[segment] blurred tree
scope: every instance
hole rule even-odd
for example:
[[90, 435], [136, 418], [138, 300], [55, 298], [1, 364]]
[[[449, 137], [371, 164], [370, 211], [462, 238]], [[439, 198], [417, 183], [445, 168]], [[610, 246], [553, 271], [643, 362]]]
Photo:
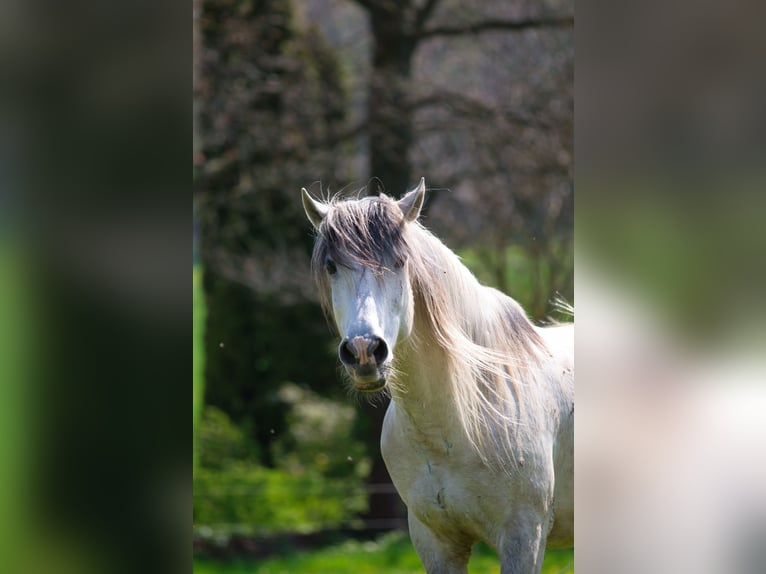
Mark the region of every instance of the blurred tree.
[[313, 388], [326, 390], [337, 384], [334, 367], [327, 357], [330, 336], [320, 309], [311, 303], [315, 290], [308, 280], [308, 252], [312, 240], [298, 199], [300, 186], [321, 176], [333, 181], [339, 174], [338, 152], [330, 142], [344, 118], [346, 105], [341, 68], [317, 29], [299, 33], [293, 25], [290, 2], [283, 0], [197, 0], [195, 46], [195, 202], [201, 230], [200, 249], [208, 314], [206, 334], [206, 403], [221, 407], [239, 424], [245, 424], [258, 440], [263, 463], [272, 464], [269, 443], [284, 430], [286, 409], [276, 390], [286, 380], [310, 382]]
[[458, 20], [458, 24], [435, 24], [431, 21], [441, 4], [450, 4], [441, 0], [405, 0], [397, 2], [386, 0], [353, 0], [367, 11], [373, 40], [371, 73], [367, 88], [367, 131], [369, 138], [369, 157], [370, 175], [381, 182], [395, 194], [401, 193], [412, 183], [410, 157], [413, 145], [413, 111], [416, 106], [422, 106], [427, 100], [417, 101], [416, 96], [420, 96], [419, 82], [413, 82], [412, 74], [416, 50], [425, 41], [438, 38], [471, 35], [494, 31], [519, 31], [542, 28], [573, 27], [572, 16], [515, 18], [509, 17], [489, 17], [478, 20]]
[[[517, 14], [566, 14], [573, 8], [562, 1], [559, 6], [547, 6], [539, 2], [489, 3], [466, 8], [437, 13], [429, 30], [439, 32], [418, 51], [418, 76], [424, 88], [416, 104], [415, 127], [419, 139], [413, 157], [428, 173], [439, 173], [439, 184], [454, 190], [447, 196], [437, 194], [440, 209], [431, 212], [430, 226], [456, 246], [473, 252], [475, 266], [485, 280], [517, 298], [537, 321], [551, 312], [551, 295], [558, 292], [572, 301], [573, 161], [573, 34], [571, 18], [542, 16], [530, 19]], [[500, 30], [500, 20], [510, 16], [517, 20], [518, 26], [507, 25], [510, 33]], [[457, 35], [458, 30], [472, 27], [483, 31], [479, 34]], [[455, 70], [460, 69], [462, 81], [456, 83]], [[489, 21], [489, 9], [496, 10]], [[485, 26], [498, 26], [490, 32]]]

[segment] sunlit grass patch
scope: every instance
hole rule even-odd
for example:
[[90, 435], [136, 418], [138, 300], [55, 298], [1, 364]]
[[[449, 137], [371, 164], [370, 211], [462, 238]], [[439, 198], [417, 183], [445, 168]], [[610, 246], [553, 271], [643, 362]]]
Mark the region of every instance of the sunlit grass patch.
[[[195, 560], [194, 574], [292, 574], [297, 573], [326, 574], [423, 574], [424, 570], [406, 533], [394, 532], [385, 535], [374, 541], [360, 541], [350, 540], [335, 546], [311, 552], [300, 551], [290, 555], [262, 560], [236, 560], [224, 562], [205, 559]], [[475, 549], [469, 564], [469, 574], [500, 574], [499, 560], [487, 545], [479, 544]], [[574, 572], [573, 550], [555, 550], [547, 552], [542, 574], [566, 574]]]

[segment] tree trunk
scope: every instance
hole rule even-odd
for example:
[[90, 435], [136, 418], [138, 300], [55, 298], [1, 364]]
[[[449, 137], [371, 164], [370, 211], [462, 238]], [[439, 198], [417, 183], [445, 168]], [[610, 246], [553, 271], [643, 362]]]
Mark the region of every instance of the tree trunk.
[[415, 42], [406, 30], [405, 13], [405, 9], [389, 12], [382, 11], [371, 13], [371, 25], [374, 43], [373, 62], [368, 96], [369, 152], [370, 178], [376, 178], [389, 194], [400, 195], [412, 184], [409, 157], [409, 151], [413, 143], [412, 116], [409, 100], [411, 88], [411, 71]]

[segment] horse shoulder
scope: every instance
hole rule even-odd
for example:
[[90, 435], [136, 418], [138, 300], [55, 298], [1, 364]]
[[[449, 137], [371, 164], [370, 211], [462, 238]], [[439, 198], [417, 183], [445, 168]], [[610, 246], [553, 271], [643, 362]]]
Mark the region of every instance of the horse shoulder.
[[543, 340], [547, 348], [550, 352], [554, 361], [563, 367], [573, 372], [574, 366], [574, 323], [566, 323], [542, 327], [537, 327], [536, 330]]
[[549, 536], [549, 547], [569, 547], [573, 545], [574, 520], [574, 499], [573, 495], [574, 473], [574, 324], [564, 324], [537, 329], [551, 354], [551, 360], [547, 368], [548, 376], [558, 402], [557, 415], [558, 426], [553, 447], [553, 459], [555, 471], [554, 512], [554, 524]]
[[381, 453], [389, 472], [400, 456], [406, 454], [406, 450], [401, 439], [400, 433], [396, 421], [395, 404], [392, 400], [389, 404], [384, 418], [381, 435]]
[[418, 452], [414, 449], [405, 436], [405, 430], [402, 426], [401, 415], [397, 413], [396, 402], [391, 401], [387, 409], [383, 424], [381, 435], [381, 454], [396, 488], [404, 502], [408, 505], [410, 486], [416, 479], [420, 471], [421, 461]]
[[496, 528], [487, 528], [487, 524], [506, 525], [512, 518], [519, 494], [517, 481], [505, 473], [485, 466], [470, 444], [455, 437], [445, 438], [440, 446], [429, 440], [422, 442], [408, 425], [406, 413], [398, 410], [393, 401], [386, 412], [381, 439], [381, 448], [384, 460], [397, 490], [411, 513], [429, 528], [443, 536], [491, 539]]

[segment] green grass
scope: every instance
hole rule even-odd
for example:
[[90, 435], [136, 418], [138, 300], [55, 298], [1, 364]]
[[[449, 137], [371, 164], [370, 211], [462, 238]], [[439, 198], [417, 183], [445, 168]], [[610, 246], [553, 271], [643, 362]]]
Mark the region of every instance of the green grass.
[[[293, 574], [297, 573], [312, 574], [423, 574], [424, 570], [406, 534], [397, 532], [385, 535], [376, 541], [361, 542], [357, 541], [347, 541], [335, 546], [311, 552], [300, 551], [290, 555], [263, 560], [243, 559], [227, 561], [219, 561], [207, 559], [197, 559], [194, 563], [194, 574]], [[495, 554], [481, 543], [474, 551], [469, 566], [469, 574], [500, 574], [499, 561]], [[546, 553], [542, 574], [565, 574], [574, 572], [573, 550], [553, 550]]]

